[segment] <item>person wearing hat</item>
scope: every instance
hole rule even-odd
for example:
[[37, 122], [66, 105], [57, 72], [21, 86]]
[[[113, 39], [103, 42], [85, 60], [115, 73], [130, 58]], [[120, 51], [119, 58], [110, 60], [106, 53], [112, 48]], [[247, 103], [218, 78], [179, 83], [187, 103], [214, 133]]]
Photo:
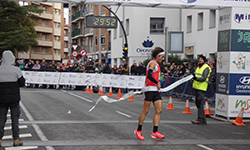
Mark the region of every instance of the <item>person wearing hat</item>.
[[195, 71], [193, 79], [193, 87], [195, 90], [195, 98], [196, 106], [198, 110], [198, 115], [197, 120], [192, 120], [191, 122], [194, 124], [207, 124], [204, 110], [204, 106], [205, 102], [204, 97], [205, 93], [207, 90], [208, 85], [209, 81], [209, 77], [211, 72], [211, 68], [205, 63], [206, 61], [206, 57], [202, 55], [203, 56], [199, 56], [198, 65], [197, 69]]

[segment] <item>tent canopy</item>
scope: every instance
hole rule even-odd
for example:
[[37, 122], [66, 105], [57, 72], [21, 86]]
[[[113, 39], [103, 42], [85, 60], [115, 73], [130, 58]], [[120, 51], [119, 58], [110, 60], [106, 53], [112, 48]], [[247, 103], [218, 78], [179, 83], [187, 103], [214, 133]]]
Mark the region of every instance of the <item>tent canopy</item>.
[[62, 3], [84, 3], [88, 4], [105, 5], [114, 5], [129, 6], [150, 7], [169, 8], [183, 8], [190, 9], [188, 8], [205, 9], [218, 9], [226, 7], [250, 7], [250, 0], [26, 0], [24, 1], [41, 2]]

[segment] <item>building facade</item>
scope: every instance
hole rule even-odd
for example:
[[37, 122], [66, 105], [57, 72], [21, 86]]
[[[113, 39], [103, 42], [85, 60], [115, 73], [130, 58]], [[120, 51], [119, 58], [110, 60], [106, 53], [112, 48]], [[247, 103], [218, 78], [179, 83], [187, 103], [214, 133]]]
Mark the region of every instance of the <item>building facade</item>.
[[66, 20], [64, 17], [64, 55], [63, 59], [66, 60], [64, 59], [69, 60], [69, 56], [68, 49], [69, 43], [68, 42], [69, 38], [68, 35], [69, 37], [68, 30], [68, 24], [66, 24]]
[[[169, 32], [183, 32], [184, 38], [183, 49], [184, 49], [183, 53], [176, 53], [182, 58], [196, 58], [200, 55], [203, 55], [209, 58], [215, 58], [216, 53], [217, 49], [218, 15], [218, 10], [206, 10], [184, 9], [156, 8], [136, 7], [120, 7], [117, 12], [117, 16], [119, 17], [123, 24], [126, 31], [128, 42], [128, 62], [131, 67], [134, 61], [138, 64], [151, 57], [151, 51], [157, 46], [161, 47], [168, 51], [169, 49]], [[122, 49], [124, 45], [124, 38], [120, 24], [117, 29], [111, 29], [111, 51], [112, 67], [114, 63], [118, 64], [122, 64]], [[112, 10], [116, 10], [118, 8], [116, 6], [112, 6]]]
[[[79, 52], [81, 49], [85, 49], [87, 52], [87, 56], [84, 58], [88, 58], [96, 60], [99, 59], [99, 35], [99, 28], [90, 28], [86, 27], [86, 17], [95, 15], [98, 16], [99, 14], [99, 6], [97, 5], [81, 4], [71, 4], [69, 9], [70, 17], [69, 22], [70, 20], [70, 25], [69, 29], [71, 33], [69, 41], [70, 40], [71, 40], [71, 44], [77, 44], [78, 46], [77, 51]], [[111, 31], [102, 28], [101, 30], [101, 34], [100, 38], [101, 42], [101, 59], [106, 62], [108, 55], [109, 52], [110, 54], [110, 38], [109, 36]], [[101, 15], [105, 16], [109, 16], [110, 13], [103, 7], [101, 7]]]
[[[37, 14], [39, 17], [32, 20], [36, 23], [35, 29], [37, 33], [37, 38], [38, 44], [37, 46], [33, 46], [29, 49], [27, 53], [18, 53], [17, 57], [19, 58], [17, 59], [23, 59], [42, 60], [40, 59], [44, 58], [47, 60], [51, 60], [60, 61], [64, 56], [64, 24], [63, 11], [63, 7], [61, 3], [40, 3], [30, 2], [27, 4], [31, 4], [33, 3], [41, 5], [40, 8], [44, 10], [44, 12], [40, 14]], [[18, 2], [22, 5], [23, 2]]]

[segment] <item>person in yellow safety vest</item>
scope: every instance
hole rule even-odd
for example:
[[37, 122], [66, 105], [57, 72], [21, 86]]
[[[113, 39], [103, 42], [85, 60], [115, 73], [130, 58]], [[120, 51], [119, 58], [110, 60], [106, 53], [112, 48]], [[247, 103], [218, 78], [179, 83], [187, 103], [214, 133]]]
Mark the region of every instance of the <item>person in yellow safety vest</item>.
[[193, 87], [195, 90], [195, 98], [196, 106], [198, 110], [198, 116], [197, 120], [192, 120], [191, 122], [194, 124], [207, 124], [206, 117], [205, 118], [204, 106], [205, 102], [204, 97], [205, 93], [207, 90], [209, 81], [209, 77], [211, 72], [211, 68], [205, 63], [206, 61], [206, 57], [204, 56], [199, 56], [198, 65], [198, 66], [194, 74], [193, 81]]

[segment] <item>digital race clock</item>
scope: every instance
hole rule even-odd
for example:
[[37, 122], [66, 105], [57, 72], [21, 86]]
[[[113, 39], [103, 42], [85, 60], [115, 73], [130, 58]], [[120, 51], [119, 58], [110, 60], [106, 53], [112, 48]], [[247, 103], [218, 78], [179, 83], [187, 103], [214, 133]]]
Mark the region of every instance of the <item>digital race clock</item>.
[[86, 27], [95, 28], [117, 28], [117, 21], [116, 17], [104, 16], [86, 16]]

